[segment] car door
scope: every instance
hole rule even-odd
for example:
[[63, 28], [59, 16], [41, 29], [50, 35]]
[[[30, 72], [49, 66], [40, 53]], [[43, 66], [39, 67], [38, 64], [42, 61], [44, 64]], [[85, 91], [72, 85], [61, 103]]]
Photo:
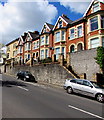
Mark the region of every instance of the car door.
[[82, 83], [84, 82], [81, 80], [76, 80], [76, 83], [75, 88], [74, 88], [76, 93], [78, 93], [82, 94], [83, 90], [82, 86], [83, 87]]
[[19, 75], [18, 73], [20, 80], [21, 78], [21, 76], [22, 72], [20, 70]]
[[83, 81], [83, 94], [89, 96], [94, 96], [94, 89], [92, 85], [89, 81]]

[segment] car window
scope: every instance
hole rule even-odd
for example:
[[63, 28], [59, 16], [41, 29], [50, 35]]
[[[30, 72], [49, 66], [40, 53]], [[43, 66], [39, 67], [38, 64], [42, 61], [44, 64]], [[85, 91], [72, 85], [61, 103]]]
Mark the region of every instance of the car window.
[[94, 86], [96, 88], [100, 88], [104, 89], [104, 86], [96, 82], [92, 82], [91, 80], [91, 82]]
[[25, 72], [25, 75], [33, 75], [29, 72]]
[[76, 80], [77, 84], [83, 84], [83, 81], [81, 80], [77, 80], [77, 82]]
[[76, 83], [76, 80], [70, 80], [70, 82], [75, 83]]
[[83, 85], [87, 86], [91, 86], [91, 84], [87, 81], [83, 81]]

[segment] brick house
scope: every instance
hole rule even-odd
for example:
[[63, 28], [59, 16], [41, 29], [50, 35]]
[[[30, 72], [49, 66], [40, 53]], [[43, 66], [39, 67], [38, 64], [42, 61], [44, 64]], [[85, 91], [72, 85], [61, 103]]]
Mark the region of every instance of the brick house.
[[81, 19], [74, 21], [70, 24], [69, 23], [67, 27], [67, 31], [66, 35], [67, 34], [66, 38], [67, 42], [67, 53], [83, 50], [85, 50], [95, 48], [99, 46], [104, 46], [104, 3], [103, 3], [98, 0], [93, 0], [95, 1], [92, 1], [85, 13], [83, 17]]
[[[39, 32], [35, 31], [36, 32], [28, 32], [23, 34], [25, 35], [20, 36], [18, 40], [17, 51], [18, 51], [17, 54], [16, 59], [22, 61], [27, 64], [30, 63], [32, 57], [36, 62], [38, 58], [39, 59], [41, 60], [50, 57], [51, 59], [53, 55], [57, 55], [56, 56], [57, 61], [59, 58], [59, 54], [63, 54], [64, 55], [64, 59], [67, 59], [67, 54], [78, 51], [91, 49], [95, 48], [99, 46], [104, 46], [104, 2], [101, 2], [101, 0], [93, 0], [90, 4], [82, 18], [79, 19], [74, 21], [70, 20], [66, 15], [59, 16], [54, 26], [48, 23], [44, 23], [39, 36]], [[12, 42], [8, 44], [8, 45], [12, 43]]]
[[86, 28], [86, 49], [89, 49], [94, 48], [100, 46], [104, 46], [104, 2], [102, 2], [99, 0], [95, 0], [92, 2], [91, 3], [85, 13], [84, 16], [86, 19], [87, 20], [85, 28]]
[[53, 49], [53, 35], [52, 30], [54, 26], [48, 23], [44, 23], [44, 24], [41, 31], [40, 36], [40, 57], [41, 61], [43, 59], [49, 58], [47, 57], [52, 57], [53, 51], [52, 47]]
[[17, 49], [17, 53], [16, 60], [19, 64], [24, 63], [24, 56], [25, 46], [24, 45], [27, 33], [24, 33], [24, 35], [22, 35], [17, 39], [19, 39], [18, 42]]
[[[20, 36], [17, 47], [17, 52], [18, 50], [17, 57], [17, 62], [18, 60], [20, 64], [22, 63], [25, 64], [23, 63], [27, 64], [30, 64], [31, 57], [34, 55], [32, 53], [34, 52], [34, 48], [32, 51], [33, 45], [34, 42], [33, 42], [35, 38], [36, 38], [39, 33], [40, 32], [34, 31], [36, 32], [28, 32], [23, 34], [25, 35]], [[38, 51], [39, 53], [39, 50]]]
[[66, 40], [66, 35], [67, 37], [66, 29], [67, 25], [71, 23], [73, 21], [71, 20], [67, 17], [67, 16], [63, 14], [64, 15], [60, 16], [59, 17], [57, 20], [55, 26], [54, 24], [53, 33], [54, 33], [53, 42], [54, 54], [56, 55], [56, 59], [60, 58], [59, 57], [59, 54], [64, 54], [65, 59], [66, 57], [66, 45], [67, 47]]
[[40, 40], [39, 42], [40, 39], [39, 32], [37, 31], [33, 32], [30, 32], [31, 38], [32, 38], [31, 51], [31, 57], [32, 57], [34, 61], [38, 61], [39, 60], [40, 52], [40, 46], [39, 48], [40, 44]]
[[18, 43], [18, 39], [16, 39], [10, 42], [11, 43], [6, 44], [6, 49], [7, 47], [6, 52], [6, 64], [11, 64], [12, 61], [16, 58], [17, 52], [17, 48], [16, 47]]

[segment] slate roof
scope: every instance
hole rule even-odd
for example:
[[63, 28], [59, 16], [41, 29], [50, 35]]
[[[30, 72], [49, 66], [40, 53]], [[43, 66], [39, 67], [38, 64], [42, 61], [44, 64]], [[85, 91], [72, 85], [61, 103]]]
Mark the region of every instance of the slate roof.
[[19, 38], [16, 39], [6, 44], [6, 46], [7, 46], [13, 43], [14, 42], [19, 40]]
[[24, 41], [25, 41], [27, 34], [28, 33], [23, 33], [25, 34], [21, 36], [23, 40]]
[[37, 31], [33, 32], [29, 32], [30, 36], [31, 34], [32, 39], [35, 39], [39, 37], [39, 32]]
[[61, 17], [69, 24], [71, 24], [73, 21], [69, 19], [66, 15], [63, 14]]
[[52, 30], [54, 26], [54, 25], [47, 23], [46, 23], [48, 27]]

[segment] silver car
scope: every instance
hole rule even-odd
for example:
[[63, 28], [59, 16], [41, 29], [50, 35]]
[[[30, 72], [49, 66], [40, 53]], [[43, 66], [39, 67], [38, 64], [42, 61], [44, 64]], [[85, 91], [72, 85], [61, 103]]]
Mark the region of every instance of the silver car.
[[80, 93], [81, 94], [93, 97], [95, 97], [97, 101], [102, 102], [104, 102], [104, 87], [101, 85], [95, 82], [87, 80], [75, 79], [70, 80], [66, 79], [64, 86], [64, 88], [67, 92], [68, 93], [70, 94], [74, 92], [76, 93]]

